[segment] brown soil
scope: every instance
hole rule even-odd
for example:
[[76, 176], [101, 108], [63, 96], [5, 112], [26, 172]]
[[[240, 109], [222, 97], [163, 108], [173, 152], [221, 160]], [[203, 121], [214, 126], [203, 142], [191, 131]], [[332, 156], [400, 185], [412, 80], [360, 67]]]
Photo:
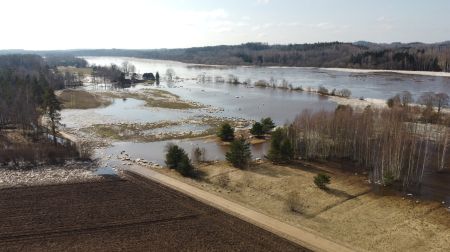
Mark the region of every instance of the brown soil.
[[233, 217], [159, 184], [135, 177], [124, 180], [120, 179], [98, 182], [4, 189], [0, 190], [0, 248], [7, 251], [161, 251], [302, 251], [302, 248], [269, 232]]
[[66, 89], [57, 93], [59, 99], [65, 109], [85, 109], [96, 108], [109, 105], [111, 104], [111, 100], [91, 92], [80, 90]]
[[[410, 197], [401, 197], [396, 194], [378, 195], [373, 193], [364, 175], [340, 171], [324, 164], [319, 165], [315, 164], [300, 163], [296, 165], [280, 166], [267, 163], [257, 164], [244, 171], [231, 167], [222, 161], [221, 163], [200, 165], [199, 169], [206, 175], [202, 181], [183, 178], [174, 172], [164, 169], [158, 171], [245, 206], [295, 226], [311, 229], [332, 240], [348, 244], [356, 249], [375, 251], [450, 251], [450, 212], [440, 202], [424, 201]], [[313, 184], [313, 177], [321, 172], [329, 174], [331, 178], [331, 183], [328, 190], [322, 190]]]

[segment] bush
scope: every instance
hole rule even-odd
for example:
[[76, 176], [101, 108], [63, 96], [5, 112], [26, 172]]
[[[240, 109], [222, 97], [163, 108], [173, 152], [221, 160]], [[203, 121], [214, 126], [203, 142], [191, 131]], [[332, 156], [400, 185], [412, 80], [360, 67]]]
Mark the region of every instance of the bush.
[[234, 140], [231, 144], [230, 149], [226, 154], [226, 160], [231, 163], [234, 167], [241, 168], [246, 168], [251, 160], [251, 156], [250, 145], [245, 139], [242, 138]]
[[339, 92], [339, 96], [346, 98], [349, 98], [351, 95], [351, 91], [347, 89], [343, 89]]
[[388, 99], [387, 102], [386, 101], [388, 107], [391, 108], [398, 106], [402, 105], [401, 104], [401, 99], [399, 95], [395, 95], [395, 96]]
[[263, 127], [263, 130], [265, 133], [269, 133], [274, 127], [275, 129], [275, 125], [274, 123], [270, 117], [265, 118], [261, 119], [261, 123]]
[[329, 93], [328, 89], [322, 86], [319, 86], [317, 93], [324, 95], [329, 95]]
[[287, 197], [286, 202], [286, 204], [289, 210], [293, 212], [300, 213], [302, 213], [304, 209], [304, 207], [301, 201], [300, 201], [298, 193], [294, 192], [290, 192]]
[[270, 86], [270, 85], [267, 81], [263, 80], [259, 80], [255, 82], [254, 85], [256, 87], [266, 88]]
[[217, 185], [218, 185], [223, 188], [229, 187], [228, 186], [231, 181], [228, 173], [223, 173], [217, 176]]
[[189, 176], [193, 175], [194, 168], [193, 167], [185, 151], [181, 148], [174, 144], [170, 144], [165, 148], [167, 148], [165, 164], [171, 169], [174, 169], [178, 171], [181, 175], [185, 176]]
[[265, 132], [264, 133], [263, 125], [261, 123], [257, 122], [256, 122], [250, 130], [250, 133], [255, 136], [257, 137], [261, 137], [263, 136]]
[[319, 173], [318, 175], [314, 177], [314, 181], [315, 185], [321, 189], [327, 189], [327, 185], [328, 183], [329, 185], [331, 177], [327, 175], [322, 173]]
[[223, 141], [230, 141], [234, 140], [234, 130], [229, 123], [225, 123], [223, 124], [222, 124], [217, 134], [219, 138]]
[[272, 135], [270, 148], [267, 158], [273, 162], [280, 163], [292, 161], [294, 154], [293, 148], [291, 142], [287, 136], [287, 133], [285, 129], [279, 128], [273, 132]]
[[386, 186], [390, 186], [394, 184], [395, 180], [394, 175], [393, 177], [392, 173], [388, 173], [383, 176], [383, 185]]

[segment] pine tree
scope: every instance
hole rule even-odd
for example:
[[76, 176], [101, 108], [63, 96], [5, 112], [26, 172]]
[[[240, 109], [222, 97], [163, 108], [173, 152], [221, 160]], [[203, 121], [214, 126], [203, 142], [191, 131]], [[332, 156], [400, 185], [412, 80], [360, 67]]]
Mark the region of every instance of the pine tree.
[[47, 88], [44, 95], [43, 104], [43, 108], [47, 117], [51, 132], [53, 136], [53, 140], [55, 145], [57, 145], [57, 137], [56, 139], [57, 130], [60, 125], [61, 116], [60, 115], [61, 108], [61, 104], [54, 93], [54, 90], [50, 88]]
[[234, 130], [229, 123], [225, 123], [223, 124], [222, 124], [217, 134], [221, 139], [223, 141], [232, 141], [234, 138]]
[[263, 127], [263, 130], [265, 133], [269, 133], [274, 127], [275, 129], [275, 125], [274, 123], [270, 117], [265, 118], [261, 119], [261, 123]]
[[291, 161], [293, 159], [294, 153], [292, 144], [290, 140], [287, 136], [287, 131], [281, 128], [279, 128], [272, 133], [270, 149], [267, 158], [273, 162], [277, 162], [282, 163]]
[[264, 128], [262, 124], [258, 122], [256, 122], [252, 127], [250, 130], [250, 133], [255, 136], [258, 137], [258, 138], [263, 136], [264, 134], [265, 133], [263, 128]]
[[230, 149], [226, 154], [226, 160], [232, 164], [234, 166], [241, 169], [246, 168], [249, 164], [251, 160], [251, 155], [250, 144], [244, 139], [242, 138], [234, 140], [231, 144]]

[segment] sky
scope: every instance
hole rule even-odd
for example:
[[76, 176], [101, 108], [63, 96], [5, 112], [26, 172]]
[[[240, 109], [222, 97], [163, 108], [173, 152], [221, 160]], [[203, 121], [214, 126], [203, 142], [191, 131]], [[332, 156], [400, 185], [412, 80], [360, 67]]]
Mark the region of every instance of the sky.
[[308, 43], [333, 41], [352, 42], [361, 40], [375, 42], [438, 42], [450, 40], [450, 24], [448, 18], [450, 11], [450, 0], [285, 0], [97, 0], [1, 0], [0, 5], [0, 49], [23, 49], [34, 50], [108, 48], [143, 49], [162, 48], [180, 48], [200, 46], [240, 44], [247, 42], [263, 42], [271, 44]]

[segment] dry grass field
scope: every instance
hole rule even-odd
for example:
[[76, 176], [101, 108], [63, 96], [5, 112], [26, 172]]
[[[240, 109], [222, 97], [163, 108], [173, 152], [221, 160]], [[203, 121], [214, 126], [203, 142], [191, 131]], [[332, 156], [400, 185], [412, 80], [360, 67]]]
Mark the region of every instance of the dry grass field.
[[[293, 225], [308, 228], [332, 240], [339, 241], [358, 249], [373, 251], [450, 251], [450, 212], [440, 202], [424, 201], [412, 197], [402, 196], [394, 193], [381, 196], [372, 192], [365, 175], [339, 171], [323, 165], [301, 163], [289, 166], [280, 166], [269, 163], [259, 163], [246, 170], [241, 170], [231, 167], [223, 162], [218, 163], [200, 165], [199, 169], [206, 175], [202, 181], [183, 178], [174, 172], [164, 169], [157, 170], [225, 198]], [[320, 172], [324, 172], [331, 176], [331, 183], [326, 191], [319, 189], [313, 182], [313, 177]]]

